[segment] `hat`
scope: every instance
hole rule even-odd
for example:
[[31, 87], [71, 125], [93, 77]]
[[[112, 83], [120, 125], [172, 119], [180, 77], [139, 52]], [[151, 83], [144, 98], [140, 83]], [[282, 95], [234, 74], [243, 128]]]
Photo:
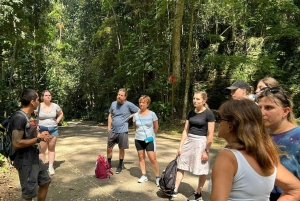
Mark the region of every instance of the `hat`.
[[232, 86], [226, 88], [226, 89], [233, 90], [238, 88], [245, 89], [249, 92], [250, 90], [250, 86], [245, 82], [240, 80], [235, 82], [231, 85]]

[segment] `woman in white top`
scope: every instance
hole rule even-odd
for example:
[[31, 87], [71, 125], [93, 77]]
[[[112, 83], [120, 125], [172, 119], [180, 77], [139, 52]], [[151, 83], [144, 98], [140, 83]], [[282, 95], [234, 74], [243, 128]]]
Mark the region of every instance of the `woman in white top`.
[[46, 151], [48, 148], [49, 174], [54, 176], [55, 172], [53, 165], [55, 158], [55, 147], [58, 135], [58, 123], [62, 120], [63, 116], [63, 112], [60, 107], [56, 104], [51, 102], [52, 98], [51, 92], [47, 90], [43, 90], [41, 98], [43, 102], [40, 104], [40, 108], [37, 108], [36, 112], [38, 116], [39, 120], [39, 127], [40, 131], [49, 131], [50, 135], [52, 136], [51, 140], [47, 141], [48, 142], [41, 141], [40, 144], [41, 148], [41, 152], [39, 156], [42, 161], [45, 162], [46, 156]]
[[210, 201], [225, 201], [229, 200], [236, 201], [269, 201], [269, 196], [272, 189], [273, 189], [274, 183], [282, 188], [284, 192], [279, 200], [293, 200], [298, 201], [300, 198], [300, 181], [279, 163], [279, 151], [267, 132], [264, 125], [264, 121], [259, 107], [252, 101], [248, 99], [242, 99], [240, 100], [231, 100], [222, 104], [219, 110], [219, 116], [215, 119], [219, 126], [218, 135], [227, 141], [226, 149], [222, 150], [218, 155], [213, 166], [212, 173], [212, 179], [210, 184], [211, 194]]

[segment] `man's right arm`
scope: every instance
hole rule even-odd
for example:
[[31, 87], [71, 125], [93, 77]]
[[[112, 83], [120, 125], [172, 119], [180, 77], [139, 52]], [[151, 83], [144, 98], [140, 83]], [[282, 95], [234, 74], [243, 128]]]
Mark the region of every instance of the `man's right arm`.
[[107, 126], [108, 132], [111, 130], [112, 120], [112, 115], [113, 114], [109, 113], [108, 118], [108, 128]]
[[[12, 133], [12, 143], [15, 149], [20, 149], [28, 147], [33, 145], [37, 143], [37, 138], [27, 139], [23, 139], [24, 131], [22, 130], [13, 130]], [[45, 132], [40, 133], [39, 132], [37, 137], [38, 137], [45, 141], [47, 141], [52, 137], [50, 136], [48, 131], [43, 131]]]

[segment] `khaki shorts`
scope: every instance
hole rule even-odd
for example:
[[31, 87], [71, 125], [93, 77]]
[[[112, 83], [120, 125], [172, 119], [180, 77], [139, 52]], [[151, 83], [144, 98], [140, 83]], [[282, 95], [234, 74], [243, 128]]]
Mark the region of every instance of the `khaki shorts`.
[[108, 141], [107, 148], [111, 148], [112, 147], [116, 144], [118, 144], [119, 148], [122, 149], [127, 149], [129, 148], [128, 133], [129, 132], [121, 133], [114, 133], [110, 131], [109, 130], [108, 137]]
[[39, 164], [27, 165], [22, 165], [22, 167], [21, 168], [17, 168], [19, 175], [20, 182], [22, 190], [22, 198], [25, 199], [31, 199], [37, 197], [38, 191], [38, 187], [51, 182], [51, 179], [47, 171], [47, 168], [44, 163], [40, 160], [39, 159]]

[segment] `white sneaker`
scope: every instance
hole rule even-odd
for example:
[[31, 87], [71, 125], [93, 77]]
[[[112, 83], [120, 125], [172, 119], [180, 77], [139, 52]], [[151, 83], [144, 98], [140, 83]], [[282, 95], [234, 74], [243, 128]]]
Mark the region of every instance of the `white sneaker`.
[[160, 178], [156, 178], [156, 184], [158, 188], [160, 186], [159, 183]]
[[55, 170], [54, 169], [52, 165], [51, 168], [50, 166], [48, 170], [50, 175], [54, 175], [55, 174]]
[[142, 183], [148, 181], [148, 180], [147, 176], [143, 175], [142, 175], [140, 179], [139, 178], [138, 183]]

